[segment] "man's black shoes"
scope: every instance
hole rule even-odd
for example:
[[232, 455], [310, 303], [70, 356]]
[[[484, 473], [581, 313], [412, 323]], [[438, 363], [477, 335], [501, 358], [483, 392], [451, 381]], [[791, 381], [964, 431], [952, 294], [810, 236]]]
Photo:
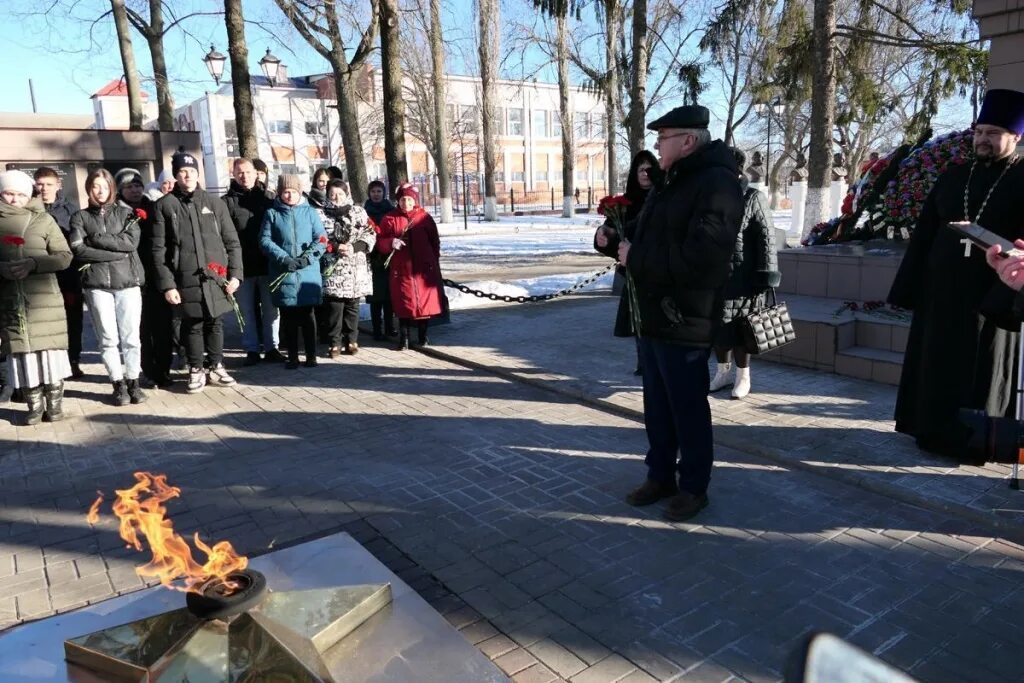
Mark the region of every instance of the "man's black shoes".
[[680, 522], [688, 520], [698, 514], [703, 508], [707, 507], [709, 501], [706, 493], [698, 495], [683, 491], [672, 497], [662, 516], [671, 521]]
[[626, 502], [630, 505], [639, 507], [653, 504], [660, 500], [674, 496], [678, 493], [677, 487], [673, 484], [662, 483], [648, 478], [642, 485], [629, 493], [626, 497]]

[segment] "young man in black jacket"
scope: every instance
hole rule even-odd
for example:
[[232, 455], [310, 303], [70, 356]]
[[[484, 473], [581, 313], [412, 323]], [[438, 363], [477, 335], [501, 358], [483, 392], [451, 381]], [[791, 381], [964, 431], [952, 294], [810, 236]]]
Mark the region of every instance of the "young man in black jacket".
[[[82, 348], [83, 320], [83, 292], [80, 280], [80, 263], [73, 261], [71, 266], [57, 274], [58, 285], [63, 296], [69, 338], [68, 354], [71, 366], [73, 378], [80, 378], [84, 374], [80, 368], [80, 360]], [[81, 209], [68, 200], [62, 193], [62, 182], [56, 170], [45, 166], [37, 169], [34, 174], [35, 188], [47, 211], [59, 226], [67, 240], [70, 235], [70, 218]]]
[[[208, 378], [204, 366], [204, 354], [209, 365], [209, 381], [224, 386], [236, 384], [223, 365], [223, 326], [221, 317], [232, 310], [231, 300], [243, 277], [241, 250], [236, 231], [226, 206], [220, 199], [205, 192], [198, 184], [198, 161], [189, 153], [179, 152], [172, 157], [172, 167], [176, 182], [175, 189], [156, 203], [152, 235], [153, 266], [156, 286], [171, 306], [180, 306], [182, 314], [181, 335], [187, 350], [189, 369], [188, 393], [199, 393], [205, 388]], [[214, 272], [225, 267], [223, 278]]]
[[279, 315], [271, 296], [266, 256], [262, 252], [259, 245], [260, 231], [265, 213], [273, 204], [274, 194], [258, 184], [256, 167], [249, 159], [239, 158], [234, 162], [232, 179], [229, 190], [222, 198], [229, 211], [240, 241], [245, 278], [238, 292], [238, 300], [244, 317], [245, 325], [242, 337], [243, 347], [247, 354], [245, 365], [254, 365], [260, 362], [261, 342], [264, 360], [278, 362], [286, 360], [278, 350], [279, 342]]
[[[707, 490], [713, 463], [713, 444], [710, 405], [708, 401], [710, 349], [723, 311], [722, 289], [729, 275], [731, 258], [742, 218], [743, 198], [733, 151], [720, 141], [711, 141], [708, 110], [701, 106], [682, 106], [647, 126], [658, 133], [659, 164], [666, 175], [663, 187], [652, 189], [637, 220], [633, 240], [617, 244], [619, 260], [632, 276], [637, 288], [643, 373], [645, 425], [649, 441], [647, 481], [627, 496], [628, 503], [641, 507], [671, 497], [664, 516], [676, 522], [691, 518], [708, 504]], [[610, 244], [615, 236], [605, 234]]]

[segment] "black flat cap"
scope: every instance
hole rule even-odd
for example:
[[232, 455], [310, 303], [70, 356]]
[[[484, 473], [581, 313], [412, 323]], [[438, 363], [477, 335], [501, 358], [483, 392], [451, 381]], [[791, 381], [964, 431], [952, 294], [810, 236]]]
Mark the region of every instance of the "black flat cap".
[[648, 130], [657, 130], [665, 128], [706, 129], [709, 124], [710, 115], [708, 108], [698, 105], [688, 105], [675, 108], [647, 125]]

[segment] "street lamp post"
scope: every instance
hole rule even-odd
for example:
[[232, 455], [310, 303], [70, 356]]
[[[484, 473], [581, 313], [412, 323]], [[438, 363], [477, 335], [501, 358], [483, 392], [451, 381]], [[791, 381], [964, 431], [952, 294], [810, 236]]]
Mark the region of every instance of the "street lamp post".
[[203, 59], [211, 76], [219, 87], [220, 81], [223, 74], [226, 57], [222, 54], [216, 51], [213, 45], [210, 46], [210, 51]]
[[759, 115], [764, 115], [767, 120], [767, 136], [765, 170], [765, 185], [768, 191], [769, 198], [771, 195], [771, 156], [770, 152], [771, 138], [771, 126], [773, 114], [780, 117], [785, 111], [785, 104], [777, 95], [774, 99], [768, 102], [758, 102], [754, 104], [755, 112]]
[[268, 47], [263, 58], [258, 62], [271, 87], [276, 87], [279, 73], [281, 65], [281, 60], [272, 54]]

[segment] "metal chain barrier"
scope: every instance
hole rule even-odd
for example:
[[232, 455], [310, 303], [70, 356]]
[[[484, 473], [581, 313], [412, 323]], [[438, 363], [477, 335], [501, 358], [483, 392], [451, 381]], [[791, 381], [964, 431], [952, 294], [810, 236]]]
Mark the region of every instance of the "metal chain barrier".
[[464, 293], [473, 295], [479, 298], [485, 298], [495, 301], [502, 301], [508, 303], [528, 303], [546, 301], [571, 294], [594, 282], [602, 276], [616, 267], [617, 263], [613, 262], [608, 266], [598, 271], [568, 288], [557, 292], [547, 294], [526, 296], [517, 296], [501, 295], [472, 289], [465, 285], [448, 279], [442, 279], [444, 285], [458, 290]]

